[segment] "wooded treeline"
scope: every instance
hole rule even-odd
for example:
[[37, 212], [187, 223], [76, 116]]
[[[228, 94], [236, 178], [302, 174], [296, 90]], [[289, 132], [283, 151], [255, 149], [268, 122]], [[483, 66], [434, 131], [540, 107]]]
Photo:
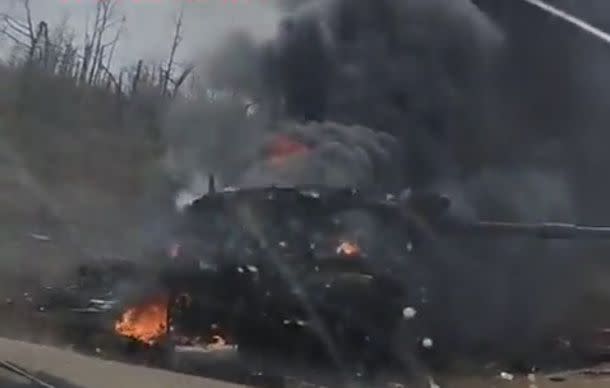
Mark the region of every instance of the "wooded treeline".
[[19, 0], [19, 15], [4, 13], [0, 13], [0, 35], [11, 42], [12, 48], [8, 64], [13, 67], [24, 68], [68, 79], [76, 85], [86, 85], [111, 91], [122, 97], [135, 95], [143, 86], [156, 91], [163, 97], [171, 98], [177, 95], [183, 86], [190, 81], [194, 85], [193, 65], [181, 63], [176, 59], [183, 38], [184, 18], [184, 5], [176, 15], [175, 26], [167, 59], [159, 64], [148, 64], [141, 60], [130, 66], [115, 66], [114, 60], [117, 48], [126, 29], [127, 19], [121, 13], [119, 8], [120, 0], [96, 0], [93, 21], [88, 23], [84, 36], [79, 37], [71, 29], [66, 18], [53, 27], [45, 20], [34, 20], [31, 0]]

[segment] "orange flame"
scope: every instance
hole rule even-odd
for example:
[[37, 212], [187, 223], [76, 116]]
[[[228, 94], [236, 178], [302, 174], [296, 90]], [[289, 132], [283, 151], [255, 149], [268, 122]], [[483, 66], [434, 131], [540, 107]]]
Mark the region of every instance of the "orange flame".
[[148, 303], [127, 309], [122, 315], [120, 319], [116, 321], [115, 326], [116, 333], [122, 336], [134, 339], [149, 345], [153, 345], [166, 334], [168, 317], [168, 297], [158, 297]]
[[271, 165], [276, 166], [281, 166], [285, 164], [288, 159], [297, 156], [302, 156], [308, 154], [310, 150], [308, 146], [284, 134], [280, 134], [275, 136], [268, 149], [268, 160]]
[[359, 246], [355, 243], [347, 241], [343, 241], [337, 248], [337, 254], [339, 254], [347, 256], [355, 256], [359, 254], [360, 254], [361, 250]]

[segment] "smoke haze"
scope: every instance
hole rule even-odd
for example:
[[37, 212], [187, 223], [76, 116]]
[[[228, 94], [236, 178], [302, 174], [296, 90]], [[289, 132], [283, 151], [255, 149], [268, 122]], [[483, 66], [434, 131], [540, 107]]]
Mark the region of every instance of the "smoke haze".
[[[190, 99], [179, 97], [163, 117], [162, 136], [167, 149], [163, 161], [164, 170], [183, 188], [202, 193], [207, 173], [216, 173], [221, 185], [242, 185], [319, 183], [396, 190], [408, 187], [431, 188], [451, 194], [456, 212], [464, 217], [521, 221], [562, 220], [597, 224], [610, 223], [610, 185], [607, 180], [610, 109], [610, 51], [603, 43], [517, 0], [324, 0], [264, 2], [254, 1], [244, 4], [209, 0], [188, 5], [184, 46], [181, 57], [197, 58], [200, 91]], [[448, 275], [440, 280], [451, 293], [449, 309], [458, 343], [488, 342], [526, 349], [551, 324], [563, 319], [587, 286], [588, 259], [608, 256], [607, 243], [585, 248], [576, 243], [490, 240], [486, 242], [450, 241], [439, 246]], [[128, 19], [128, 32], [121, 44], [117, 65], [129, 64], [140, 58], [156, 60], [166, 58], [172, 36], [175, 2], [140, 3], [125, 1], [120, 4]], [[33, 0], [34, 17], [60, 20], [62, 13], [69, 13], [75, 29], [82, 32], [90, 5]], [[606, 29], [610, 26], [610, 5], [605, 0], [557, 1], [551, 2]], [[270, 162], [270, 150], [281, 135], [307, 148], [279, 164]], [[20, 11], [13, 1], [11, 12]]]
[[[225, 41], [216, 55], [204, 63], [206, 81], [216, 89], [236, 92], [219, 106], [232, 106], [231, 115], [207, 108], [207, 98], [187, 114], [170, 115], [165, 132], [174, 136], [180, 127], [181, 142], [198, 146], [179, 148], [182, 160], [172, 165], [182, 171], [216, 172], [229, 185], [316, 183], [370, 185], [390, 189], [411, 186], [435, 188], [453, 195], [456, 212], [469, 217], [517, 221], [568, 220], [593, 223], [610, 221], [610, 208], [605, 201], [609, 188], [600, 183], [608, 160], [604, 130], [609, 118], [605, 106], [610, 88], [606, 69], [610, 61], [610, 52], [602, 43], [527, 5], [516, 2], [421, 0], [388, 1], [344, 0], [301, 2], [281, 1], [283, 17], [275, 37], [258, 44], [247, 33], [235, 34]], [[443, 252], [448, 275], [445, 286], [452, 291], [450, 303], [458, 342], [492, 341], [518, 352], [565, 315], [581, 295], [588, 266], [576, 258], [607, 253], [606, 244], [586, 251], [573, 243], [500, 240], [483, 243], [450, 242]], [[267, 163], [266, 148], [280, 132], [314, 148], [279, 167]], [[593, 1], [580, 3], [555, 1], [584, 17], [604, 14], [594, 10]], [[243, 100], [256, 102], [256, 112], [248, 117]]]

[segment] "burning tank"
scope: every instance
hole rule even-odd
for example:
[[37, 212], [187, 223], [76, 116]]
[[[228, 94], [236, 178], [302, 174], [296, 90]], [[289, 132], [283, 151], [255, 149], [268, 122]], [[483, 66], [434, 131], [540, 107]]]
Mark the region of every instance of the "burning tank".
[[395, 195], [367, 192], [352, 188], [335, 188], [319, 186], [236, 188], [217, 190], [211, 178], [208, 192], [178, 213], [172, 238], [163, 244], [168, 248], [153, 260], [136, 262], [107, 260], [78, 267], [77, 282], [66, 288], [45, 289], [32, 299], [37, 315], [55, 316], [73, 341], [78, 333], [91, 342], [95, 331], [108, 332], [90, 347], [108, 348], [107, 338], [119, 338], [118, 346], [125, 343], [137, 350], [154, 354], [153, 363], [171, 367], [172, 352], [180, 346], [214, 349], [235, 348], [246, 356], [265, 354], [287, 360], [318, 362], [341, 368], [347, 365], [365, 365], [370, 372], [394, 364], [402, 367], [412, 359], [438, 361], [455, 355], [449, 300], [453, 291], [448, 280], [452, 275], [445, 261], [439, 259], [444, 237], [460, 240], [519, 237], [537, 239], [605, 239], [610, 237], [610, 228], [554, 223], [528, 224], [463, 219], [452, 214], [450, 199], [436, 193], [405, 191]]
[[168, 255], [167, 267], [161, 273], [161, 281], [168, 293], [166, 332], [157, 334], [173, 344], [193, 342], [235, 344], [243, 354], [267, 352], [289, 358], [330, 361], [335, 367], [356, 362], [372, 368], [394, 362], [404, 364], [406, 355], [418, 354], [431, 360], [449, 354], [451, 331], [446, 328], [445, 304], [449, 290], [445, 288], [447, 272], [436, 258], [436, 240], [444, 236], [519, 236], [540, 239], [610, 239], [610, 227], [591, 227], [558, 223], [531, 224], [459, 219], [450, 213], [450, 199], [439, 194], [406, 191], [397, 195], [366, 193], [356, 189], [308, 186], [294, 187], [269, 187], [217, 190], [211, 177], [209, 192], [193, 202], [181, 214]]

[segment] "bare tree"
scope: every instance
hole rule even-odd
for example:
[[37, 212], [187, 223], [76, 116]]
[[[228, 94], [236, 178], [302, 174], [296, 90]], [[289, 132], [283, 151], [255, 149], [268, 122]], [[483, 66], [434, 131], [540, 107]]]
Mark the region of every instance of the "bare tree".
[[[34, 50], [34, 52], [37, 47], [40, 39], [44, 39], [44, 44], [40, 53], [39, 61], [40, 60], [46, 70], [48, 65], [49, 53], [51, 45], [49, 39], [49, 35], [48, 26], [46, 22], [42, 21], [38, 25]], [[30, 54], [32, 55], [35, 53], [33, 52]], [[31, 55], [29, 58], [31, 59]]]
[[[1, 33], [14, 42], [13, 43], [27, 50], [27, 57], [30, 62], [33, 59], [39, 38], [44, 31], [40, 29], [43, 22], [39, 23], [38, 33], [35, 31], [30, 4], [30, 0], [21, 0], [24, 13], [23, 19], [4, 13], [0, 13], [2, 24], [0, 27], [0, 33]], [[46, 28], [46, 23], [44, 25]]]
[[[131, 88], [125, 94], [136, 94], [141, 83], [157, 88], [166, 96], [175, 93], [190, 75], [192, 68], [188, 67], [180, 73], [176, 70], [182, 67], [175, 59], [182, 40], [184, 5], [177, 15], [174, 34], [168, 60], [164, 65], [157, 64], [147, 66], [143, 61], [139, 61], [134, 72], [125, 73], [121, 72], [122, 76], [114, 76], [111, 70], [116, 50], [126, 26], [126, 18], [116, 11], [120, 0], [96, 0], [92, 20], [87, 20], [83, 41], [79, 46], [75, 42], [76, 35], [68, 28], [67, 18], [51, 30], [45, 21], [35, 22], [32, 12], [32, 0], [18, 0], [20, 5], [19, 14], [0, 13], [0, 35], [9, 39], [14, 44], [11, 53], [12, 63], [18, 66], [25, 60], [29, 63], [35, 63], [47, 72], [71, 79], [80, 84], [99, 85], [107, 90], [113, 87], [119, 94], [124, 89], [126, 80], [124, 76], [132, 75], [127, 82], [131, 81]], [[173, 79], [175, 73], [179, 78]]]
[[116, 34], [113, 40], [109, 43], [110, 49], [109, 55], [105, 66], [107, 69], [111, 69], [115, 50], [118, 43], [122, 34], [124, 31], [126, 23], [126, 18], [123, 16], [120, 27], [117, 29]]
[[133, 96], [136, 94], [142, 71], [143, 61], [139, 59], [137, 66], [132, 82], [132, 88], [131, 92]]
[[68, 27], [68, 18], [64, 17], [62, 20], [53, 30], [47, 44], [47, 59], [46, 70], [51, 73], [57, 73], [62, 76], [68, 76], [72, 74], [77, 60], [78, 50], [75, 46], [74, 42], [75, 36], [74, 32]]
[[61, 52], [61, 56], [58, 60], [57, 71], [61, 76], [72, 77], [76, 68], [78, 67], [78, 49], [74, 47], [70, 41], [69, 43], [65, 44], [63, 52]]
[[100, 18], [101, 12], [101, 3], [96, 1], [96, 8], [95, 17], [91, 33], [89, 31], [89, 21], [87, 16], [86, 28], [84, 38], [84, 44], [83, 55], [82, 68], [81, 73], [79, 78], [81, 83], [85, 83], [87, 79], [92, 60], [94, 45], [97, 39], [97, 35], [99, 31]]
[[89, 77], [88, 81], [90, 85], [93, 83], [97, 68], [98, 68], [103, 56], [103, 51], [102, 40], [111, 21], [109, 20], [112, 16], [116, 0], [99, 0], [96, 4], [96, 24], [92, 41], [95, 46], [93, 52], [92, 65], [89, 73]]
[[170, 81], [174, 68], [175, 59], [177, 51], [183, 39], [182, 33], [184, 13], [184, 3], [182, 3], [180, 9], [179, 13], [176, 20], [173, 40], [167, 65], [164, 76], [163, 75], [162, 94], [165, 96], [168, 92], [168, 85]]
[[[79, 78], [79, 83], [85, 83], [87, 72], [88, 74], [89, 63], [91, 56], [92, 47], [90, 44], [86, 43], [84, 47], [83, 53], [83, 57], [81, 62], [81, 66]], [[88, 34], [85, 34], [85, 41], [89, 40], [88, 39]]]
[[[126, 21], [125, 17], [117, 17], [116, 8], [119, 0], [98, 0], [96, 3], [95, 16], [91, 32], [89, 32], [89, 26], [87, 25], [85, 36], [83, 58], [80, 77], [81, 82], [85, 82], [92, 84], [99, 80], [100, 74], [108, 69], [111, 64], [111, 59], [104, 65], [105, 55], [109, 46], [113, 56], [114, 51], [119, 40]], [[119, 25], [114, 38], [109, 42], [104, 42], [104, 38], [109, 31], [118, 24]]]
[[[42, 21], [35, 23], [32, 15], [31, 0], [19, 0], [23, 11], [23, 16], [15, 16], [0, 12], [0, 33], [13, 42], [16, 49], [12, 53], [23, 52], [27, 63], [37, 62], [41, 68], [50, 73], [56, 73], [73, 78], [75, 73], [80, 82], [84, 83], [89, 79], [97, 81], [102, 78], [109, 79], [112, 83], [117, 81], [109, 74], [108, 66], [111, 62], [104, 63], [105, 53], [109, 47], [113, 52], [118, 43], [125, 19], [112, 19], [115, 3], [119, 0], [101, 0], [96, 7], [96, 19], [91, 36], [88, 25], [84, 37], [84, 46], [81, 55], [78, 48], [74, 43], [75, 35], [68, 27], [67, 18], [63, 19], [51, 33], [46, 22]], [[105, 32], [120, 22], [121, 24], [115, 36], [108, 44], [102, 40]]]
[[174, 87], [172, 97], [175, 97], [178, 93], [182, 85], [192, 73], [195, 67], [194, 65], [188, 65], [183, 71], [176, 81], [172, 81], [174, 85]]

